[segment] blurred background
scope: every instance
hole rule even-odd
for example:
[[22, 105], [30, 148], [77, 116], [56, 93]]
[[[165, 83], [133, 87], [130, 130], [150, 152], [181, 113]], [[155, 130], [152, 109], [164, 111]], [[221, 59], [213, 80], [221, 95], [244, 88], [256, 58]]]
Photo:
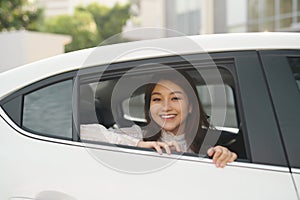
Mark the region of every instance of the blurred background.
[[[175, 30], [184, 35], [209, 34], [241, 32], [300, 32], [300, 0], [0, 0], [0, 72], [31, 62], [52, 56], [81, 49], [115, 43], [156, 38], [167, 37], [171, 36], [167, 29]], [[158, 27], [162, 30], [154, 34], [133, 34], [136, 28]], [[111, 36], [116, 36], [108, 40]]]

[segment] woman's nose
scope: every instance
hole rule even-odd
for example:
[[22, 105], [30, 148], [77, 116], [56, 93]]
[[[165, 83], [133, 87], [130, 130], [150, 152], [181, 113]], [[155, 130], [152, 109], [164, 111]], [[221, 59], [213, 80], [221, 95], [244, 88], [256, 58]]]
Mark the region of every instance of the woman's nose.
[[166, 100], [163, 101], [163, 110], [166, 111], [170, 110], [171, 108], [171, 102], [170, 101], [166, 99]]

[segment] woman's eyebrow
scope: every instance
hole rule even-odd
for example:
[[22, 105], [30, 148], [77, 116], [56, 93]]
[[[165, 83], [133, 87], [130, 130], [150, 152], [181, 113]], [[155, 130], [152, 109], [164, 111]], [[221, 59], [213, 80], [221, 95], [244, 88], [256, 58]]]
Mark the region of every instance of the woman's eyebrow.
[[[174, 91], [170, 92], [170, 94], [183, 94], [183, 92], [181, 91]], [[155, 95], [161, 95], [161, 93], [159, 92], [154, 92], [150, 94], [152, 95], [150, 96]]]
[[169, 94], [174, 94], [178, 93], [179, 94], [183, 94], [183, 92], [181, 91], [174, 91]]
[[154, 95], [161, 95], [161, 93], [157, 92], [153, 92], [151, 95], [151, 96]]

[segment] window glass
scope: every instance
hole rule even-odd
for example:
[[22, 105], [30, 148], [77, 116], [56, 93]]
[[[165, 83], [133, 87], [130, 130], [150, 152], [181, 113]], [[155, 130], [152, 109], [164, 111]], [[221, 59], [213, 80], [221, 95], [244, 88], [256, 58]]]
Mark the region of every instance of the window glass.
[[275, 15], [275, 4], [274, 0], [265, 0], [261, 2], [263, 3], [262, 4], [263, 12], [261, 13], [263, 16], [263, 18], [267, 18], [272, 17]]
[[248, 19], [249, 21], [254, 20], [259, 18], [258, 9], [258, 4], [259, 4], [258, 0], [250, 0], [246, 3], [248, 3]]
[[289, 61], [292, 71], [293, 72], [296, 83], [300, 91], [300, 58], [296, 57], [298, 58], [289, 58]]
[[[123, 115], [125, 119], [141, 122], [146, 122], [145, 118], [144, 109], [144, 99], [145, 95], [143, 94], [139, 94], [139, 95], [126, 99], [122, 102], [122, 107], [124, 115]], [[131, 109], [128, 109], [129, 108]]]
[[293, 0], [280, 0], [280, 14], [283, 14], [292, 13], [293, 9]]
[[292, 15], [293, 9], [293, 1], [291, 0], [280, 0], [280, 11], [279, 15], [280, 20], [279, 24], [280, 28], [286, 28], [291, 26], [293, 21], [293, 13]]
[[60, 82], [32, 92], [24, 96], [24, 100], [23, 117], [22, 124], [23, 128], [25, 128], [38, 134], [54, 137], [72, 139], [72, 80], [68, 80], [66, 81]]
[[290, 27], [292, 23], [292, 19], [293, 21], [292, 17], [286, 17], [281, 19], [280, 20], [280, 27], [283, 28]]
[[218, 91], [225, 89], [226, 99], [226, 104], [225, 106], [220, 103], [214, 103], [215, 109], [226, 113], [225, 118], [224, 124], [213, 124], [214, 126], [219, 128], [224, 129], [230, 130], [237, 133], [238, 129], [236, 113], [234, 99], [233, 92], [232, 88], [228, 85], [220, 85], [216, 84], [216, 85], [201, 86], [201, 85], [197, 86], [197, 89], [199, 93], [204, 109], [207, 115], [209, 116], [211, 115], [212, 107], [212, 102], [214, 102], [218, 101], [217, 97], [218, 95]]
[[297, 15], [296, 13], [297, 17], [297, 23], [299, 23], [300, 21], [300, 0], [297, 0]]

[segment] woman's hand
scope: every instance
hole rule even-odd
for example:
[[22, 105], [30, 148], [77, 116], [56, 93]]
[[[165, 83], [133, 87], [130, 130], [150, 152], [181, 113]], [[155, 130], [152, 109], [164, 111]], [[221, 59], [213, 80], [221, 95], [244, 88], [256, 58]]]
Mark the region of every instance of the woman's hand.
[[181, 152], [181, 150], [177, 142], [173, 141], [167, 143], [163, 142], [155, 141], [139, 141], [137, 145], [138, 147], [147, 148], [152, 148], [156, 150], [159, 154], [163, 154], [162, 149], [165, 149], [166, 153], [170, 155], [171, 153], [171, 147], [174, 147], [177, 152]]
[[208, 156], [212, 157], [213, 161], [217, 168], [223, 168], [228, 164], [226, 163], [230, 163], [237, 159], [237, 154], [233, 152], [232, 152], [225, 147], [220, 146], [216, 146], [211, 148], [207, 151]]

